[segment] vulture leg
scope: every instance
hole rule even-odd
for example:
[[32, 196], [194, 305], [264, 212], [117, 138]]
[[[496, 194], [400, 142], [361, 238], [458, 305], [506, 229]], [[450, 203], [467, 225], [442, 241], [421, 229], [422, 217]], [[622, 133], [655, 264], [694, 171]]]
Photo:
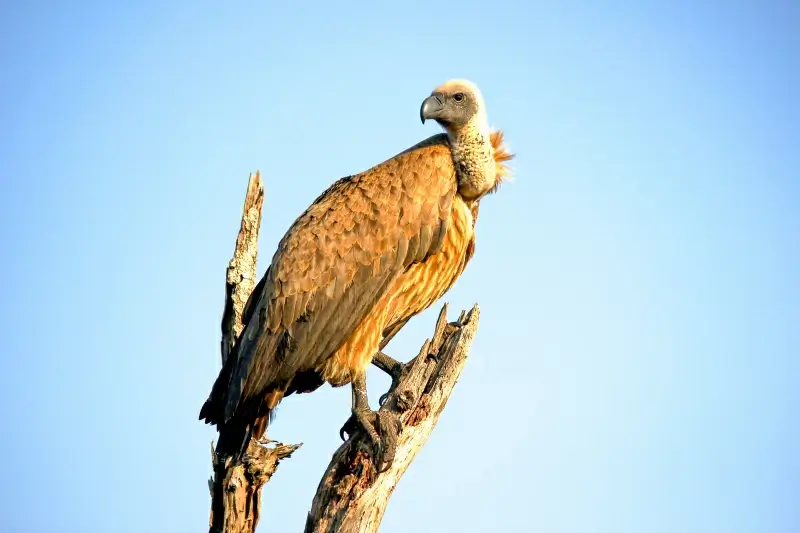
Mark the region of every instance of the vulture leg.
[[392, 378], [392, 383], [388, 391], [379, 398], [379, 405], [383, 405], [391, 393], [395, 390], [404, 371], [412, 366], [414, 360], [404, 364], [396, 360], [382, 352], [378, 352], [373, 358], [373, 364], [388, 374]]
[[405, 365], [386, 354], [379, 351], [373, 356], [373, 364], [388, 374], [393, 378], [399, 377]]
[[340, 430], [340, 437], [344, 440], [344, 433], [351, 435], [360, 427], [369, 435], [374, 452], [373, 458], [378, 472], [382, 472], [392, 464], [396, 449], [396, 443], [399, 427], [391, 414], [384, 412], [377, 412], [370, 409], [366, 389], [366, 374], [364, 373], [352, 381], [352, 415]]

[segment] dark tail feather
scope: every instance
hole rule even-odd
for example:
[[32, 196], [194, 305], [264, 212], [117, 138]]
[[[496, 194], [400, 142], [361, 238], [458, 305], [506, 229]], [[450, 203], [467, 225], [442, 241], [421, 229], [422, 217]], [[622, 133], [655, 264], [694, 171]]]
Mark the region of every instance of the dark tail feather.
[[219, 435], [216, 447], [217, 460], [223, 460], [228, 457], [234, 458], [235, 462], [241, 462], [252, 439], [261, 440], [274, 416], [275, 408], [283, 396], [283, 390], [276, 390], [266, 395], [265, 401], [250, 402], [242, 406], [232, 418], [224, 423], [223, 408], [219, 401], [215, 401], [214, 394], [207, 401], [201, 409], [200, 418], [211, 424], [215, 424], [218, 429]]
[[269, 422], [272, 417], [271, 410], [263, 416], [258, 418], [251, 424], [239, 422], [238, 418], [233, 418], [219, 429], [219, 436], [216, 447], [216, 452], [218, 459], [223, 460], [227, 457], [232, 457], [235, 462], [241, 462], [245, 454], [252, 439], [260, 440], [266, 431]]
[[218, 459], [223, 460], [227, 457], [232, 457], [236, 463], [241, 462], [252, 438], [254, 433], [252, 425], [240, 422], [234, 418], [219, 428], [219, 436], [216, 447], [216, 452]]
[[[201, 408], [199, 415], [199, 419], [204, 421], [209, 424], [213, 424], [221, 427], [225, 421], [225, 406], [227, 402], [227, 392], [233, 365], [231, 363], [224, 365], [213, 385], [210, 395]], [[234, 358], [229, 357], [229, 361]]]
[[203, 420], [208, 424], [218, 424], [222, 421], [223, 417], [218, 406], [213, 397], [210, 397], [203, 405], [199, 414], [199, 420]]

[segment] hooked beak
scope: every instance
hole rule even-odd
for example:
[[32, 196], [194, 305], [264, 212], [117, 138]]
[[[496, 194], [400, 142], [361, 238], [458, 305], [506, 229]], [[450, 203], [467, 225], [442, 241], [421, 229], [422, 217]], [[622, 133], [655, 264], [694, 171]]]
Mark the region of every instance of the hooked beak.
[[444, 108], [444, 97], [439, 93], [434, 93], [423, 101], [420, 110], [420, 117], [423, 124], [424, 124], [426, 119], [435, 119], [439, 117], [441, 112]]

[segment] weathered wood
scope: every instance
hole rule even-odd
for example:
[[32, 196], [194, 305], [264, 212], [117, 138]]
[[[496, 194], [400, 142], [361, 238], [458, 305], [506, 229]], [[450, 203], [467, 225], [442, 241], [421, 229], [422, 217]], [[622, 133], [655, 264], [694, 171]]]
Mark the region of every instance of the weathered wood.
[[[430, 436], [449, 398], [467, 360], [469, 348], [478, 326], [479, 310], [476, 304], [469, 313], [462, 312], [459, 320], [451, 324], [446, 323], [447, 305], [440, 313], [432, 340], [426, 341], [419, 353], [406, 367], [395, 389], [389, 395], [381, 410], [398, 417], [401, 423], [395, 459], [386, 471], [378, 473], [371, 459], [369, 438], [361, 432], [355, 434], [336, 451], [318, 487], [305, 528], [305, 533], [373, 533], [377, 532], [392, 493], [400, 479]], [[407, 529], [414, 530], [413, 524], [409, 524]]]
[[[270, 479], [281, 460], [290, 456], [300, 445], [279, 444], [271, 448], [259, 443], [251, 442], [241, 464], [232, 465], [231, 460], [219, 461], [212, 445], [212, 463], [214, 475], [209, 481], [211, 504], [209, 527], [210, 533], [254, 533], [260, 518], [260, 501], [262, 488]], [[232, 351], [243, 328], [242, 318], [247, 301], [256, 284], [256, 267], [258, 251], [258, 238], [260, 227], [264, 194], [259, 172], [250, 175], [241, 222], [234, 253], [226, 272], [225, 302], [221, 326], [222, 331], [221, 354], [223, 366]]]
[[210, 533], [254, 533], [260, 518], [261, 489], [271, 478], [281, 460], [290, 456], [301, 445], [286, 445], [278, 443], [275, 447], [270, 447], [251, 441], [242, 463], [231, 467], [229, 461], [225, 464], [220, 464], [212, 445], [212, 462], [214, 469], [214, 478], [209, 480], [209, 486], [212, 498]]
[[233, 256], [229, 263], [226, 273], [225, 302], [221, 324], [222, 333], [221, 344], [221, 356], [223, 366], [243, 328], [242, 318], [247, 300], [255, 287], [257, 275], [256, 270], [258, 251], [258, 239], [261, 222], [264, 193], [259, 171], [254, 174], [250, 174], [240, 227]]

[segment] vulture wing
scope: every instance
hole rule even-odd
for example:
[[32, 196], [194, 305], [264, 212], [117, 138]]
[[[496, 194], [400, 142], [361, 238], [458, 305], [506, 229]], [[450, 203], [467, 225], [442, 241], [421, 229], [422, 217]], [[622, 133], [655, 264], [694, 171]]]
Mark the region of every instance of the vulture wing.
[[314, 369], [335, 353], [367, 316], [398, 275], [440, 249], [446, 231], [456, 187], [455, 171], [446, 135], [439, 134], [360, 174], [340, 179], [320, 196], [295, 222], [280, 242], [271, 264], [248, 311], [249, 318], [230, 369], [224, 404], [224, 421], [229, 420], [242, 404], [251, 400], [259, 401], [265, 393], [286, 386], [297, 373]]

